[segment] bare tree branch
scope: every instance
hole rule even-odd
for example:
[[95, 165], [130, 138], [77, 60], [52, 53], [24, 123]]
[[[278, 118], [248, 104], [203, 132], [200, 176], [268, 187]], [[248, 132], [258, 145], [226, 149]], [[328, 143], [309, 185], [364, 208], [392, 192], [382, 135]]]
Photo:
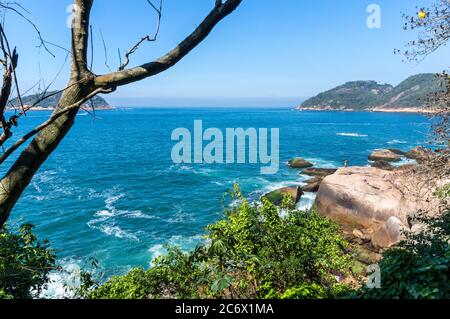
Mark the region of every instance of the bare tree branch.
[[[144, 64], [138, 67], [127, 69], [131, 55], [150, 37], [142, 39], [126, 53], [124, 63], [120, 63], [123, 69], [109, 74], [98, 76], [91, 72], [87, 62], [89, 38], [90, 15], [94, 0], [74, 0], [74, 11], [72, 24], [71, 59], [70, 79], [55, 110], [50, 118], [17, 141], [0, 158], [0, 164], [23, 145], [31, 139], [29, 143], [11, 165], [9, 169], [0, 181], [0, 227], [8, 220], [11, 211], [34, 176], [41, 166], [58, 146], [75, 123], [76, 115], [84, 103], [99, 93], [109, 93], [115, 90], [118, 86], [137, 81], [159, 73], [172, 67], [204, 40], [219, 22], [234, 11], [243, 0], [226, 0], [214, 2], [214, 7], [209, 14], [195, 30], [172, 50], [155, 61]], [[147, 0], [158, 13], [158, 21], [156, 36], [159, 32], [161, 10]], [[43, 45], [49, 42], [42, 40]]]
[[242, 0], [229, 0], [219, 4], [220, 1], [216, 1], [214, 9], [210, 13], [196, 29], [188, 37], [172, 50], [155, 61], [141, 65], [137, 67], [95, 77], [95, 85], [99, 87], [114, 87], [129, 84], [160, 73], [168, 69], [177, 63], [207, 37], [216, 25], [223, 19], [238, 7]]
[[160, 0], [160, 4], [158, 9], [150, 0], [146, 0], [155, 11], [156, 11], [157, 15], [157, 25], [156, 30], [153, 36], [147, 35], [143, 37], [130, 49], [126, 52], [124, 59], [124, 63], [120, 65], [119, 69], [117, 70], [121, 71], [125, 69], [128, 65], [130, 61], [130, 56], [136, 52], [139, 48], [142, 43], [147, 42], [152, 42], [156, 41], [160, 31], [162, 12], [163, 0]]
[[101, 89], [97, 89], [89, 95], [84, 98], [76, 103], [67, 107], [60, 111], [53, 114], [49, 119], [26, 134], [16, 142], [7, 150], [0, 157], [0, 165], [6, 161], [15, 151], [32, 137], [53, 123], [63, 115], [74, 109], [78, 109], [86, 102], [92, 98], [99, 93], [109, 93], [104, 91]]
[[[112, 70], [108, 63], [108, 53], [105, 39], [104, 38], [102, 30], [100, 28], [100, 34], [102, 41], [104, 52], [104, 57], [105, 61], [104, 63], [106, 67], [107, 67], [109, 71], [113, 71]], [[120, 57], [120, 51], [119, 53], [119, 59]]]
[[[28, 13], [21, 5], [16, 2], [12, 2], [14, 3], [10, 3], [4, 4], [6, 3], [0, 3], [0, 8], [15, 12], [18, 15], [22, 18], [29, 24], [33, 27], [37, 34], [40, 41], [40, 46], [42, 46], [51, 56], [55, 57], [55, 55], [51, 52], [47, 46], [47, 44], [52, 44], [44, 40], [40, 31], [31, 19], [30, 19], [23, 14], [20, 10], [23, 10]], [[16, 6], [21, 9], [14, 8], [14, 6]]]

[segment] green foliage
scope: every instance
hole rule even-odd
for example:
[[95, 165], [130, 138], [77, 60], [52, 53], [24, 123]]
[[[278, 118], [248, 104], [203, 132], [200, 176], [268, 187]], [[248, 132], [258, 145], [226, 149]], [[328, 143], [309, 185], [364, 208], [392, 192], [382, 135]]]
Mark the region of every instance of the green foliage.
[[289, 200], [283, 201], [285, 217], [280, 217], [280, 211], [266, 199], [262, 198], [262, 204], [249, 204], [236, 187], [234, 195], [241, 204], [226, 212], [226, 218], [208, 227], [205, 244], [186, 254], [177, 248], [169, 247], [166, 255], [155, 259], [153, 267], [148, 270], [136, 269], [124, 276], [112, 278], [90, 294], [91, 298], [260, 298], [327, 298], [335, 294], [336, 276], [349, 269], [349, 258], [345, 251], [346, 243], [339, 234], [339, 227], [329, 220], [319, 216], [314, 211], [304, 212], [286, 209], [291, 204]]
[[437, 191], [436, 196], [441, 199], [443, 200], [449, 198], [450, 198], [450, 183], [445, 185]]
[[19, 228], [17, 232], [14, 232], [5, 227], [0, 230], [0, 299], [14, 299], [12, 298], [25, 299], [32, 298], [38, 296], [42, 289], [48, 281], [49, 272], [55, 268], [55, 255], [49, 248], [48, 241], [39, 242], [37, 238], [32, 232], [33, 226], [26, 224]]
[[286, 290], [280, 297], [282, 299], [324, 299], [335, 298], [342, 295], [348, 288], [345, 286], [337, 284], [328, 289], [325, 289], [320, 285], [316, 283], [310, 284], [304, 284], [300, 286]]
[[450, 298], [450, 250], [449, 246], [450, 238], [450, 211], [440, 217], [434, 218], [419, 216], [417, 220], [427, 226], [422, 231], [416, 234], [407, 234], [407, 238], [398, 247], [388, 250], [384, 255], [383, 259], [380, 263], [381, 273], [381, 289], [370, 289], [364, 288], [359, 291], [357, 296], [367, 298], [381, 298], [385, 299], [398, 298], [414, 299], [425, 298]]
[[152, 287], [151, 276], [146, 276], [146, 273], [143, 269], [137, 268], [131, 271], [126, 275], [121, 277], [117, 276], [110, 278], [106, 284], [97, 288], [92, 295], [99, 298], [118, 299], [144, 299], [148, 297], [148, 287]]

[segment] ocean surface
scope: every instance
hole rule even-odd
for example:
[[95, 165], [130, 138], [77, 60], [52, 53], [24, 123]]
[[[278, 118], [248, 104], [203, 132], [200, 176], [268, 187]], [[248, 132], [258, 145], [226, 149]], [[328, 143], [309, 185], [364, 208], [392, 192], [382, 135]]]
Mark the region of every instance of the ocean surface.
[[[164, 252], [164, 244], [174, 244], [188, 250], [201, 242], [205, 226], [222, 218], [224, 208], [231, 204], [224, 200], [224, 194], [237, 182], [250, 200], [258, 200], [259, 196], [269, 191], [283, 186], [300, 185], [307, 177], [299, 175], [299, 171], [287, 168], [286, 162], [292, 157], [299, 156], [311, 161], [318, 167], [340, 167], [346, 159], [353, 165], [368, 165], [367, 155], [374, 149], [388, 147], [406, 150], [426, 142], [430, 124], [424, 116], [416, 114], [367, 113], [347, 112], [302, 112], [289, 109], [264, 108], [254, 109], [207, 108], [141, 109], [131, 108], [97, 112], [95, 117], [83, 112], [78, 116], [75, 126], [60, 146], [40, 170], [13, 211], [10, 224], [29, 222], [36, 226], [35, 232], [41, 237], [49, 239], [58, 256], [61, 265], [86, 265], [91, 257], [99, 260], [99, 269], [105, 278], [115, 274], [124, 274], [133, 266], [149, 267], [152, 259]], [[194, 120], [202, 120], [204, 128], [216, 127], [225, 132], [225, 128], [280, 128], [280, 171], [275, 175], [260, 175], [261, 164], [174, 164], [171, 159], [171, 151], [176, 142], [171, 141], [172, 130], [181, 127], [193, 129]], [[49, 112], [33, 112], [25, 119], [15, 137], [47, 119]], [[301, 208], [308, 208], [314, 200], [314, 194], [306, 194], [299, 204]], [[61, 294], [61, 288], [55, 283], [50, 294]], [[1, 170], [2, 175], [7, 168], [6, 163]], [[55, 276], [55, 281], [62, 279]]]

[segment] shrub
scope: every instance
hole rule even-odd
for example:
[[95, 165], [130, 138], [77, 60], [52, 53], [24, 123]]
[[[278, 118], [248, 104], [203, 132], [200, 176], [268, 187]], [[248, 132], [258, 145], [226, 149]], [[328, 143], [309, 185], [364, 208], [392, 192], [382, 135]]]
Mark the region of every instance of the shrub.
[[226, 212], [226, 218], [207, 227], [208, 232], [205, 243], [191, 252], [186, 253], [177, 248], [168, 248], [168, 253], [154, 261], [154, 265], [150, 270], [135, 269], [125, 276], [113, 277], [90, 294], [92, 298], [283, 298], [327, 298], [334, 294], [336, 282], [335, 275], [339, 275], [349, 268], [349, 258], [345, 251], [346, 243], [340, 234], [339, 227], [328, 219], [319, 216], [315, 211], [305, 212], [287, 209], [292, 205], [287, 198], [283, 204], [285, 216], [281, 218], [279, 209], [263, 198], [261, 204], [249, 204], [237, 188], [233, 195], [240, 205]]
[[48, 282], [48, 276], [51, 270], [55, 269], [55, 255], [50, 249], [47, 241], [39, 242], [37, 238], [32, 231], [33, 225], [25, 224], [19, 228], [17, 232], [12, 231], [6, 227], [0, 230], [0, 299], [11, 299], [15, 298], [22, 299], [27, 299], [37, 297]]
[[406, 235], [406, 239], [396, 247], [388, 250], [380, 263], [381, 275], [381, 289], [371, 289], [363, 288], [355, 296], [366, 298], [380, 298], [384, 299], [397, 298], [411, 299], [434, 298], [450, 298], [450, 250], [449, 246], [450, 238], [450, 212], [448, 212], [436, 218], [425, 217], [424, 215], [418, 217], [418, 221], [426, 225], [421, 232], [414, 234], [410, 233]]

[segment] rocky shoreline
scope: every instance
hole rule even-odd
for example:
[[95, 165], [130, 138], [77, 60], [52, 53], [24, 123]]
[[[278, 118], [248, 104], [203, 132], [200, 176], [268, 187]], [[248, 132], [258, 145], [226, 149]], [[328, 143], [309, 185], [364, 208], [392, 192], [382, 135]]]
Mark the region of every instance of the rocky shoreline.
[[[336, 169], [314, 167], [311, 163], [299, 157], [289, 161], [289, 166], [293, 169], [299, 169], [301, 175], [307, 175], [311, 177], [304, 186], [293, 186], [273, 191], [265, 196], [275, 204], [279, 205], [283, 196], [289, 195], [296, 204], [306, 192], [317, 193], [315, 204], [318, 213], [332, 219], [341, 226], [345, 238], [356, 244], [366, 248], [365, 252], [379, 256], [379, 252], [396, 244], [401, 240], [404, 232], [415, 232], [421, 229], [422, 225], [413, 221], [416, 214], [420, 211], [435, 212], [439, 205], [434, 195], [434, 191], [439, 185], [423, 187], [421, 181], [425, 179], [417, 168], [430, 155], [430, 151], [422, 147], [418, 147], [406, 152], [396, 149], [384, 149], [374, 150], [368, 157], [371, 165], [361, 166], [343, 167]], [[414, 160], [416, 163], [398, 166], [392, 165], [404, 158]], [[279, 200], [273, 202], [274, 197]]]

